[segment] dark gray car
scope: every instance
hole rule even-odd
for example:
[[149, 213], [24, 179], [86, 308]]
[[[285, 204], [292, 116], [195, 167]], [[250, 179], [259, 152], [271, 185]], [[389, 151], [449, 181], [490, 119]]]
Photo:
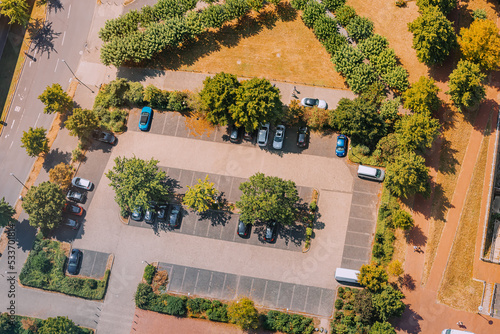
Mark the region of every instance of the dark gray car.
[[83, 253], [78, 249], [71, 249], [71, 254], [68, 261], [67, 270], [69, 274], [73, 275], [77, 275], [80, 269], [81, 262]]
[[171, 206], [169, 218], [169, 225], [171, 228], [175, 228], [179, 227], [180, 223], [182, 206], [177, 204], [172, 204]]

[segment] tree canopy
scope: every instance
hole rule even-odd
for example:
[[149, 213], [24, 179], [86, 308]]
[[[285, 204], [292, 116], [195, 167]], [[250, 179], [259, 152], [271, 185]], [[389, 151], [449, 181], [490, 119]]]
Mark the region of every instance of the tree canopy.
[[97, 129], [99, 126], [99, 118], [96, 113], [92, 110], [84, 109], [80, 108], [76, 108], [68, 118], [65, 122], [65, 125], [68, 130], [70, 130], [70, 135], [74, 136], [78, 136], [80, 138], [89, 138], [93, 130]]
[[496, 70], [500, 65], [500, 38], [499, 29], [492, 20], [474, 20], [468, 28], [462, 28], [458, 40], [463, 56], [465, 59], [477, 64], [484, 70]]
[[388, 280], [388, 276], [384, 268], [374, 263], [368, 265], [366, 264], [361, 266], [360, 270], [360, 274], [358, 276], [358, 280], [361, 285], [367, 288], [370, 292], [375, 292], [379, 291]]
[[447, 58], [451, 51], [457, 44], [455, 35], [453, 25], [437, 7], [432, 6], [424, 9], [418, 18], [408, 24], [409, 31], [413, 33], [413, 47], [417, 52], [417, 58], [422, 62], [428, 65], [441, 64]]
[[438, 110], [440, 101], [437, 95], [440, 89], [435, 85], [435, 81], [424, 76], [421, 76], [417, 82], [413, 83], [409, 89], [403, 93], [404, 107], [411, 110], [415, 113], [419, 113], [423, 114], [426, 113], [430, 114]]
[[485, 74], [481, 72], [479, 65], [473, 63], [469, 61], [460, 60], [453, 72], [449, 75], [449, 90], [445, 93], [449, 95], [455, 106], [462, 110], [463, 107], [470, 108], [480, 103], [485, 98], [486, 94], [482, 81], [486, 78]]
[[55, 318], [49, 318], [44, 321], [42, 326], [38, 329], [37, 333], [42, 334], [80, 334], [80, 329], [76, 326], [74, 322], [67, 317], [58, 316]]
[[370, 329], [369, 334], [396, 334], [396, 332], [393, 326], [388, 322], [375, 322]]
[[403, 313], [406, 307], [406, 306], [402, 300], [404, 297], [403, 293], [398, 290], [394, 289], [391, 285], [385, 284], [382, 289], [379, 293], [373, 295], [372, 300], [373, 305], [375, 309], [379, 319], [385, 322], [392, 317], [400, 317]]
[[14, 24], [16, 23], [25, 27], [28, 23], [30, 18], [29, 10], [28, 12], [29, 7], [26, 0], [0, 0], [0, 14], [6, 16], [10, 18], [9, 24]]
[[105, 174], [111, 182], [110, 185], [115, 191], [115, 200], [120, 207], [123, 214], [140, 207], [145, 208], [149, 207], [151, 201], [166, 201], [170, 193], [169, 189], [165, 183], [166, 179], [166, 173], [158, 168], [158, 161], [153, 159], [148, 160], [144, 160], [134, 157], [132, 158], [120, 157], [115, 158], [115, 166]]
[[280, 119], [283, 113], [283, 106], [280, 97], [280, 93], [279, 89], [273, 86], [268, 79], [253, 78], [242, 82], [237, 91], [236, 96], [236, 103], [229, 108], [236, 126], [244, 127], [246, 131], [250, 132], [256, 130], [262, 124], [269, 123], [273, 124], [276, 120]]
[[239, 188], [242, 192], [240, 199], [235, 205], [241, 210], [240, 219], [248, 224], [254, 224], [256, 220], [263, 221], [275, 220], [282, 224], [289, 225], [294, 223], [296, 219], [297, 209], [296, 205], [299, 200], [298, 192], [295, 183], [289, 180], [284, 180], [277, 177], [270, 176], [266, 176], [262, 173], [257, 173], [250, 177], [249, 181], [241, 183]]
[[396, 133], [398, 136], [399, 143], [402, 148], [408, 151], [413, 151], [417, 150], [422, 151], [427, 148], [431, 147], [433, 142], [439, 133], [440, 125], [438, 120], [434, 118], [429, 114], [425, 113], [426, 114], [414, 114], [402, 117], [396, 124]]
[[389, 164], [386, 170], [386, 179], [385, 177], [386, 186], [392, 194], [398, 197], [407, 198], [413, 194], [420, 193], [424, 195], [428, 195], [430, 190], [429, 175], [429, 170], [425, 164], [425, 160], [422, 156], [418, 155], [413, 152], [407, 152], [398, 156], [392, 164]]
[[235, 104], [236, 100], [237, 91], [240, 84], [235, 75], [220, 72], [213, 77], [207, 77], [204, 81], [204, 86], [200, 93], [203, 109], [206, 110], [206, 119], [213, 124], [218, 125], [227, 125], [231, 120], [230, 107]]
[[21, 139], [21, 143], [22, 143], [21, 147], [25, 148], [28, 155], [32, 157], [38, 156], [43, 153], [47, 153], [49, 150], [48, 143], [48, 139], [46, 136], [46, 131], [43, 127], [36, 128], [30, 127], [28, 131], [29, 132], [23, 131], [23, 135]]
[[14, 208], [7, 202], [6, 202], [4, 196], [0, 201], [0, 227], [2, 227], [6, 226], [13, 220], [13, 216], [14, 216], [16, 212]]
[[65, 197], [58, 184], [46, 181], [36, 186], [32, 186], [28, 191], [22, 202], [22, 207], [29, 216], [29, 225], [39, 228], [38, 227], [45, 231], [51, 230], [58, 226], [61, 221], [62, 210], [66, 201]]
[[248, 298], [244, 297], [238, 301], [234, 301], [229, 304], [227, 308], [227, 314], [230, 322], [239, 326], [242, 330], [256, 329], [259, 327], [259, 323], [258, 312], [255, 307], [253, 301]]
[[422, 11], [429, 7], [434, 6], [438, 8], [445, 15], [449, 14], [452, 9], [456, 8], [457, 4], [457, 0], [417, 0], [417, 7], [418, 5], [420, 11]]
[[190, 208], [200, 213], [202, 213], [208, 210], [213, 207], [215, 203], [215, 199], [217, 195], [217, 190], [214, 186], [214, 183], [210, 182], [207, 175], [204, 180], [198, 179], [198, 183], [192, 187], [188, 186], [188, 190], [185, 194], [183, 198], [183, 204], [187, 205]]
[[63, 162], [60, 163], [49, 170], [49, 181], [58, 184], [61, 188], [62, 189], [66, 189], [71, 183], [72, 178], [74, 170], [72, 166]]
[[51, 114], [49, 113], [57, 112], [62, 114], [67, 112], [71, 109], [73, 105], [73, 101], [71, 97], [66, 93], [58, 83], [56, 83], [51, 86], [47, 86], [45, 90], [38, 98], [45, 106], [44, 113]]

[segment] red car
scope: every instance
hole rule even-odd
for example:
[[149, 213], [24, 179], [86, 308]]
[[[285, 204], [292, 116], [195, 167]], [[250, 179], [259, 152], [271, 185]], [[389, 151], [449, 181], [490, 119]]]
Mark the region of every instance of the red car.
[[75, 203], [66, 202], [66, 203], [63, 209], [63, 212], [70, 214], [76, 215], [77, 216], [81, 216], [83, 213], [83, 208], [78, 205], [74, 204]]

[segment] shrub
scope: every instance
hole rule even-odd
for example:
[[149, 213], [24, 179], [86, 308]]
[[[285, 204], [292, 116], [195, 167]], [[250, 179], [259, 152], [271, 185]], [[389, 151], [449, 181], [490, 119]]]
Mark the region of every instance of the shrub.
[[226, 304], [222, 304], [220, 301], [214, 300], [211, 306], [206, 312], [207, 315], [209, 320], [213, 321], [224, 322], [228, 322], [227, 310], [227, 306]]
[[407, 212], [403, 210], [396, 210], [392, 215], [391, 223], [392, 227], [399, 228], [404, 229], [402, 230], [407, 230], [411, 229], [414, 225], [414, 221], [410, 213]]
[[473, 11], [473, 17], [474, 21], [479, 20], [483, 20], [487, 19], [487, 14], [485, 10], [483, 9], [477, 9]]
[[187, 308], [189, 312], [194, 314], [198, 314], [202, 313], [206, 311], [211, 307], [212, 303], [210, 300], [202, 298], [192, 298], [194, 299], [189, 299], [187, 302]]
[[352, 73], [354, 69], [363, 62], [364, 58], [363, 54], [358, 49], [346, 44], [341, 46], [339, 50], [335, 52], [331, 60], [335, 66], [336, 71], [345, 77]]
[[124, 97], [125, 101], [132, 105], [136, 105], [139, 106], [143, 105], [144, 88], [142, 84], [139, 82], [130, 82], [129, 85], [129, 89], [125, 92]]
[[354, 93], [359, 94], [369, 89], [370, 85], [372, 85], [377, 79], [373, 67], [369, 64], [362, 63], [352, 69], [352, 72], [348, 73], [346, 77], [346, 82]]
[[277, 311], [269, 311], [266, 316], [264, 322], [264, 328], [276, 331], [280, 331], [286, 333], [301, 334], [299, 333], [311, 334], [314, 330], [314, 326], [311, 318], [308, 318], [301, 315], [295, 314], [291, 315]]
[[183, 112], [187, 110], [188, 110], [187, 101], [186, 103], [187, 97], [187, 93], [179, 91], [172, 91], [174, 92], [170, 92], [169, 97], [168, 109], [171, 110], [179, 112]]
[[154, 294], [151, 286], [145, 283], [140, 283], [136, 291], [135, 296], [135, 302], [136, 306], [142, 309], [148, 309], [148, 307], [151, 301], [154, 297]]
[[52, 268], [52, 265], [49, 259], [43, 254], [45, 254], [44, 252], [40, 252], [33, 257], [31, 263], [32, 269], [38, 271], [45, 274], [49, 273]]
[[337, 27], [337, 21], [333, 18], [323, 15], [314, 22], [314, 33], [319, 41], [322, 43], [330, 38], [333, 34], [338, 34]]
[[185, 297], [166, 296], [166, 301], [167, 305], [165, 310], [167, 314], [177, 316], [183, 316], [185, 315], [187, 311], [186, 306], [186, 297]]
[[297, 10], [304, 10], [306, 7], [309, 1], [310, 0], [291, 0], [290, 3], [293, 8]]
[[344, 5], [345, 5], [346, 0], [323, 0], [322, 2], [328, 10], [332, 11], [330, 12], [335, 12], [337, 9], [338, 8]]
[[326, 40], [322, 43], [326, 50], [330, 55], [334, 55], [337, 51], [341, 49], [342, 47], [343, 46], [348, 44], [346, 37], [343, 36], [338, 33], [334, 33]]
[[337, 291], [338, 293], [339, 298], [343, 298], [343, 296], [345, 289], [344, 287], [339, 287]]
[[344, 304], [343, 300], [339, 298], [339, 300], [338, 298], [335, 302], [335, 309], [340, 310], [338, 309], [342, 309]]
[[391, 69], [390, 69], [384, 74], [382, 74], [382, 80], [386, 83], [388, 87], [399, 93], [403, 93], [409, 88], [408, 73], [404, 67], [400, 66], [397, 66]]
[[373, 65], [377, 74], [381, 76], [393, 69], [397, 66], [397, 61], [395, 53], [392, 48], [385, 48], [378, 54], [371, 57], [370, 61]]
[[312, 228], [308, 227], [306, 229], [306, 236], [310, 238], [311, 237], [313, 232]]
[[325, 16], [325, 6], [321, 3], [315, 1], [312, 1], [308, 2], [302, 14], [302, 20], [307, 27], [312, 29], [314, 25], [317, 20], [321, 17]]
[[316, 212], [317, 210], [317, 203], [315, 200], [311, 202], [309, 206], [310, 211], [312, 212]]
[[371, 61], [383, 51], [388, 47], [388, 41], [385, 37], [375, 34], [361, 41], [357, 46], [359, 50], [363, 53], [365, 57]]
[[350, 21], [346, 28], [347, 32], [348, 32], [350, 37], [354, 39], [357, 42], [368, 38], [373, 35], [373, 28], [374, 30], [373, 22], [367, 18], [358, 16], [356, 16]]
[[72, 152], [72, 160], [75, 161], [82, 161], [85, 156], [82, 151], [78, 148], [75, 148]]
[[335, 11], [335, 15], [338, 21], [342, 26], [347, 27], [347, 26], [353, 18], [357, 15], [354, 8], [350, 6], [346, 5], [344, 5], [340, 7]]
[[149, 264], [145, 267], [143, 277], [148, 284], [151, 284], [156, 271], [156, 270], [155, 266]]
[[314, 107], [306, 109], [304, 113], [304, 119], [307, 124], [311, 129], [316, 130], [323, 130], [329, 126], [329, 114], [326, 110], [320, 109], [315, 106]]
[[89, 279], [88, 278], [87, 283], [90, 289], [96, 289], [98, 284], [98, 282], [94, 279]]
[[148, 85], [144, 90], [144, 98], [143, 96], [144, 101], [148, 103], [151, 107], [155, 108], [166, 109], [168, 108], [169, 100], [169, 94], [167, 91], [163, 91], [160, 89], [152, 85]]

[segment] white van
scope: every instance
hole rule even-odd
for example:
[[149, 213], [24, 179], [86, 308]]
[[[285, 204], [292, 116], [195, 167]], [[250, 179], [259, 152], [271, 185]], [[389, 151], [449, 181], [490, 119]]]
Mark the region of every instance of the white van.
[[442, 334], [473, 334], [475, 333], [467, 331], [452, 329], [446, 329], [442, 331]]
[[340, 282], [359, 284], [358, 280], [358, 276], [360, 272], [360, 271], [349, 269], [341, 268], [337, 268], [335, 274], [335, 279]]
[[365, 166], [363, 165], [359, 165], [357, 173], [358, 177], [361, 178], [382, 182], [384, 180], [385, 176], [385, 172], [382, 170], [377, 168]]

